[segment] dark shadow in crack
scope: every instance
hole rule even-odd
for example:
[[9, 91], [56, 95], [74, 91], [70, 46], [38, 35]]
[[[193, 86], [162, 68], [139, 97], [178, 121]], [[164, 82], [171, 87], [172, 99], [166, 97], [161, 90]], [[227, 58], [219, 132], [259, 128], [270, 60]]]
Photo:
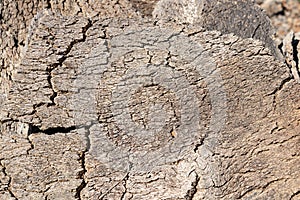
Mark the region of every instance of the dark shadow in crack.
[[76, 126], [66, 127], [52, 127], [44, 130], [40, 129], [40, 127], [34, 125], [30, 125], [29, 134], [29, 135], [37, 133], [43, 133], [47, 135], [53, 135], [57, 133], [68, 133], [72, 131], [72, 130], [76, 130]]
[[298, 53], [299, 53], [297, 49], [298, 43], [299, 45], [299, 40], [295, 39], [295, 36], [294, 36], [292, 41], [293, 53], [293, 59], [296, 63], [296, 66], [299, 66], [299, 62]]

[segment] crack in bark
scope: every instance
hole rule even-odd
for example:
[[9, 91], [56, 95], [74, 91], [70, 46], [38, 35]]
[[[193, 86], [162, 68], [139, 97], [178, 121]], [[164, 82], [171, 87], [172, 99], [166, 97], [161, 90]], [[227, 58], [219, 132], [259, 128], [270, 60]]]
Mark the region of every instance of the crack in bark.
[[195, 153], [197, 153], [197, 152], [200, 146], [201, 147], [204, 143], [204, 141], [207, 136], [206, 136], [202, 138], [201, 138], [199, 142], [199, 143], [196, 144], [194, 150]]
[[292, 136], [287, 139], [283, 140], [279, 142], [273, 142], [270, 144], [281, 144], [281, 145], [295, 138], [300, 137], [300, 135], [294, 135]]
[[277, 87], [274, 91], [267, 95], [267, 96], [276, 95], [279, 91], [283, 89], [284, 85], [294, 79], [290, 76], [289, 77], [282, 80], [279, 86], [280, 87]]
[[30, 125], [30, 131], [28, 135], [34, 134], [37, 133], [43, 133], [47, 135], [53, 135], [57, 133], [68, 133], [72, 131], [72, 130], [76, 130], [76, 126], [64, 127], [53, 127], [46, 129], [40, 129], [40, 127], [34, 125]]
[[199, 183], [200, 179], [199, 175], [195, 172], [196, 175], [195, 180], [196, 181], [192, 182], [191, 187], [192, 187], [191, 189], [187, 191], [187, 193], [184, 198], [187, 200], [193, 200], [194, 197], [197, 192], [197, 187]]
[[232, 178], [231, 176], [228, 180], [224, 180], [224, 182], [220, 184], [216, 184], [216, 182], [215, 182], [213, 178], [212, 180], [214, 189], [215, 188], [221, 188], [225, 186], [227, 184], [232, 180]]
[[47, 78], [49, 85], [50, 88], [52, 89], [53, 93], [50, 97], [51, 103], [48, 103], [47, 105], [48, 107], [56, 105], [54, 101], [58, 94], [55, 90], [52, 81], [52, 71], [58, 67], [62, 66], [63, 62], [69, 57], [67, 55], [70, 53], [75, 44], [81, 43], [86, 41], [86, 33], [88, 30], [92, 25], [92, 22], [89, 18], [86, 26], [82, 28], [82, 39], [76, 39], [72, 41], [71, 42], [65, 51], [59, 54], [60, 55], [62, 55], [62, 57], [57, 60], [57, 63], [51, 65], [45, 70], [48, 72], [48, 76]]
[[290, 200], [294, 200], [292, 199], [300, 194], [300, 190], [296, 191], [298, 192], [293, 193], [289, 199]]
[[276, 111], [277, 105], [277, 93], [283, 89], [284, 85], [288, 83], [294, 79], [292, 78], [294, 77], [290, 76], [289, 77], [282, 80], [279, 86], [280, 87], [277, 87], [274, 91], [269, 94], [266, 95], [269, 96], [273, 95], [273, 106], [274, 110], [272, 111]]
[[260, 25], [259, 23], [253, 32], [252, 37], [250, 38], [254, 38], [257, 32], [260, 27]]
[[121, 183], [121, 182], [126, 180], [127, 181], [129, 177], [129, 172], [120, 180], [116, 182], [118, 183], [116, 183], [101, 195], [98, 199], [100, 200], [104, 200], [104, 197], [117, 186]]
[[276, 182], [278, 182], [286, 179], [283, 178], [278, 178], [280, 179], [276, 179], [269, 182], [261, 188], [264, 190], [270, 186], [272, 184]]
[[50, 97], [50, 101], [53, 103], [48, 103], [47, 106], [50, 107], [48, 106], [52, 106], [56, 105], [54, 101], [57, 96], [57, 92], [55, 91], [51, 80], [52, 80], [52, 77], [51, 72], [56, 68], [52, 68], [54, 69], [50, 70], [47, 69], [47, 70], [49, 74], [47, 78], [48, 83], [50, 87], [51, 88], [53, 93]]
[[263, 193], [265, 189], [271, 185], [272, 184], [279, 181], [286, 180], [283, 178], [278, 178], [280, 179], [276, 179], [269, 182], [265, 185], [261, 187], [253, 186], [249, 187], [244, 193], [240, 194], [240, 196], [236, 199], [244, 199], [242, 198], [246, 196], [245, 195], [251, 192], [257, 190], [261, 190], [262, 192], [260, 193]]
[[28, 156], [29, 154], [29, 152], [34, 149], [34, 145], [32, 141], [30, 140], [29, 136], [31, 132], [31, 127], [30, 125], [29, 131], [27, 137], [27, 139], [30, 145], [30, 148], [26, 151], [27, 153]]
[[81, 200], [81, 191], [86, 187], [87, 183], [88, 182], [86, 182], [84, 177], [86, 172], [87, 172], [87, 170], [85, 166], [85, 153], [87, 152], [82, 152], [82, 155], [81, 155], [79, 160], [81, 160], [81, 166], [83, 170], [80, 172], [79, 173], [79, 179], [82, 179], [82, 183], [76, 188], [76, 192], [75, 197], [76, 198], [79, 200]]
[[276, 131], [279, 130], [278, 123], [276, 121], [275, 126], [275, 127], [271, 129], [270, 134], [272, 134]]
[[299, 53], [297, 47], [299, 43], [299, 40], [296, 39], [294, 34], [292, 40], [293, 54], [293, 59], [296, 63], [296, 67], [299, 66], [299, 62], [298, 53]]
[[294, 79], [299, 83], [300, 83], [299, 64], [298, 52], [299, 40], [298, 40], [293, 32], [290, 32], [283, 40], [283, 41], [278, 47], [280, 50], [282, 54], [285, 59], [285, 64], [288, 66], [289, 70], [289, 71], [292, 77], [292, 79]]
[[5, 188], [7, 191], [11, 196], [12, 197], [16, 199], [14, 200], [18, 200], [18, 199], [15, 195], [11, 190], [10, 188], [11, 182], [11, 177], [9, 176], [8, 175], [6, 171], [6, 168], [1, 162], [0, 160], [0, 166], [2, 166], [3, 170], [2, 171], [4, 175], [4, 176], [8, 177], [9, 181], [8, 179], [7, 187]]
[[78, 1], [75, 1], [75, 2], [77, 5], [79, 9], [79, 11], [75, 14], [78, 15], [79, 13], [83, 13], [82, 10], [82, 9]]
[[[90, 128], [97, 123], [96, 121], [92, 121], [90, 125], [86, 126], [83, 126], [83, 127], [86, 131], [85, 137], [86, 137], [87, 142], [86, 146], [86, 150], [84, 151], [80, 157], [81, 162], [81, 166], [83, 170], [79, 173], [79, 179], [82, 179], [82, 183], [76, 188], [76, 193], [75, 198], [79, 198], [77, 199], [81, 200], [81, 196], [80, 196], [82, 191], [87, 185], [87, 181], [85, 179], [85, 174], [87, 171], [85, 164], [85, 158], [86, 154], [89, 150], [91, 145], [90, 142]], [[77, 129], [82, 127], [78, 126]]]
[[121, 200], [124, 200], [125, 198], [125, 196], [127, 192], [127, 182], [129, 178], [129, 172], [124, 179], [123, 178], [124, 184], [123, 185], [125, 189], [125, 190], [122, 195], [121, 198]]

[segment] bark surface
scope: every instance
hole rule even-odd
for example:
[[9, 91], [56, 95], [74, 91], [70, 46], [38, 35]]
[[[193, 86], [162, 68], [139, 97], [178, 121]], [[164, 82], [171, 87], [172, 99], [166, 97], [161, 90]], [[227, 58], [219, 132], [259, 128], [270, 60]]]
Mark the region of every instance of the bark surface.
[[[80, 1], [49, 2], [31, 1], [27, 3], [6, 1], [1, 2], [1, 49], [2, 53], [1, 82], [0, 179], [0, 199], [8, 200], [55, 199], [194, 199], [288, 199], [295, 200], [300, 198], [300, 103], [299, 84], [294, 71], [299, 69], [299, 56], [296, 44], [285, 44], [286, 56], [294, 66], [286, 65], [281, 59], [270, 36], [272, 29], [267, 18], [249, 1], [243, 1], [235, 6], [228, 1], [195, 1], [202, 12], [191, 10], [190, 1], [179, 1], [172, 4], [174, 13], [178, 12], [177, 18], [171, 17], [167, 1], [125, 1], [102, 1], [95, 3]], [[257, 12], [257, 22], [254, 26], [251, 16], [244, 20], [235, 16], [244, 8], [250, 13]], [[227, 17], [222, 21], [212, 19], [213, 13], [218, 13], [222, 9]], [[242, 29], [233, 29], [233, 23], [242, 22]], [[13, 23], [12, 14], [17, 20]]]

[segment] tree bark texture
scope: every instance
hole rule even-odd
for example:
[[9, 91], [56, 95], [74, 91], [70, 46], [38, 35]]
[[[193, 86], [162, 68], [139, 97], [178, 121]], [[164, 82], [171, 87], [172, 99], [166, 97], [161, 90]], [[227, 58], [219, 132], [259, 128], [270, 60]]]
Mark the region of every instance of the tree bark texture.
[[[149, 1], [60, 1], [1, 1], [1, 100], [0, 165], [0, 200], [71, 199], [91, 200], [102, 199], [285, 199], [295, 200], [300, 198], [300, 102], [299, 86], [290, 69], [284, 62], [271, 37], [273, 31], [268, 19], [263, 12], [250, 1], [205, 0]], [[288, 55], [299, 66], [298, 57]]]

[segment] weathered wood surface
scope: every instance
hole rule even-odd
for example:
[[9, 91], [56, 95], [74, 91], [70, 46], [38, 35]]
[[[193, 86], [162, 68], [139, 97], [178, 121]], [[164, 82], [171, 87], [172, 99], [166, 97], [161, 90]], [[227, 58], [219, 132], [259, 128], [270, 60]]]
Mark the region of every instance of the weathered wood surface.
[[[151, 10], [163, 12], [161, 5], [165, 2], [145, 1], [109, 1], [96, 4], [65, 2], [64, 6], [50, 1], [49, 5], [35, 2], [34, 12], [39, 11], [34, 20], [21, 22], [31, 24], [28, 33], [14, 32], [25, 44], [13, 47], [21, 52], [14, 54], [5, 54], [2, 72], [2, 89], [0, 151], [0, 199], [200, 199], [299, 199], [300, 181], [299, 135], [300, 125], [300, 85], [296, 83], [289, 69], [270, 47], [270, 40], [259, 36], [252, 38], [252, 33], [265, 35], [252, 29], [251, 20], [245, 21], [245, 29], [221, 32], [211, 27], [188, 21], [178, 15], [177, 21], [166, 21], [166, 15], [151, 19]], [[204, 5], [219, 2], [230, 16], [232, 7], [226, 1], [198, 1]], [[272, 30], [263, 15], [259, 14], [261, 30]], [[249, 11], [256, 10], [250, 2], [243, 1]], [[3, 42], [2, 51], [9, 52], [9, 45]], [[200, 12], [188, 19], [196, 19], [205, 12]], [[223, 25], [229, 24], [236, 14], [232, 11], [232, 16]], [[191, 2], [181, 1], [183, 8]], [[6, 20], [2, 25], [13, 23]]]

